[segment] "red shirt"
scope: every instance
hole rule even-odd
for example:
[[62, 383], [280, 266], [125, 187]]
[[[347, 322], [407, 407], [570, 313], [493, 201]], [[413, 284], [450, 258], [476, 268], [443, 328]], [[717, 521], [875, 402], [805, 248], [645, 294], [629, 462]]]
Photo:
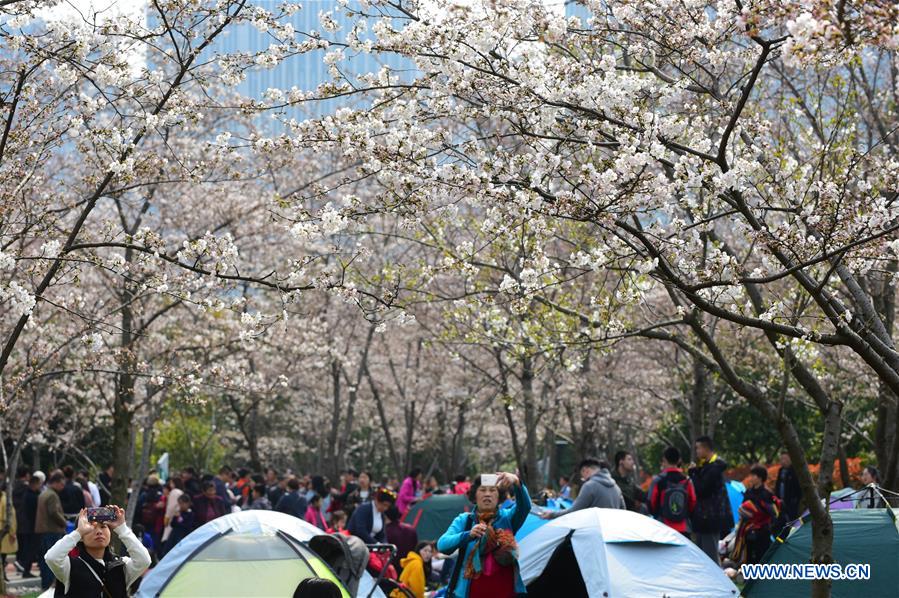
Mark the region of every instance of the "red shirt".
[[[696, 496], [694, 487], [690, 479], [686, 477], [680, 469], [676, 467], [669, 467], [661, 472], [659, 476], [668, 476], [668, 474], [680, 474], [686, 481], [675, 482], [670, 480], [668, 484], [681, 483], [685, 485], [687, 496], [687, 517], [680, 521], [660, 520], [665, 524], [677, 531], [683, 533], [687, 532], [687, 528], [689, 516], [694, 510], [696, 505]], [[653, 484], [652, 493], [650, 499], [650, 511], [655, 514], [661, 510], [662, 491], [659, 483]]]
[[468, 493], [472, 485], [468, 482], [457, 482], [454, 487], [453, 493], [457, 495], [464, 495]]
[[497, 563], [492, 554], [488, 554], [484, 560], [484, 567], [480, 576], [470, 582], [468, 598], [513, 598], [515, 594], [514, 566], [502, 566]]

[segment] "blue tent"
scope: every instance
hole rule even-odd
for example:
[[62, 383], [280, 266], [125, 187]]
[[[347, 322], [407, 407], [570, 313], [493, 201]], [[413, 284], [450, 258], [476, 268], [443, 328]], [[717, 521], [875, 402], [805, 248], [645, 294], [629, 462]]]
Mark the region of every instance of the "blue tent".
[[523, 525], [516, 534], [516, 540], [520, 542], [525, 537], [537, 529], [549, 522], [549, 520], [544, 520], [536, 513], [532, 511], [527, 517]]
[[516, 540], [520, 542], [525, 537], [548, 522], [540, 517], [540, 513], [546, 511], [560, 511], [571, 507], [573, 503], [570, 499], [550, 498], [547, 502], [546, 506], [542, 508], [535, 506], [532, 509], [523, 525], [516, 534]]
[[739, 520], [739, 508], [743, 501], [744, 494], [746, 489], [743, 483], [733, 480], [727, 480], [725, 484], [732, 511], [735, 527]]

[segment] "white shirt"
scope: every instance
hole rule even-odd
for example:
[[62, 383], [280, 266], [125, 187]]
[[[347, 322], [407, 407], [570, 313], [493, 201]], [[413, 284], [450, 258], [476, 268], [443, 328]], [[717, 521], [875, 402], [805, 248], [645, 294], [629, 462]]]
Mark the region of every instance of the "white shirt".
[[88, 490], [92, 498], [94, 506], [101, 506], [101, 499], [98, 485], [92, 481], [88, 481]]
[[167, 522], [164, 529], [162, 540], [166, 541], [170, 535], [172, 530], [171, 525], [171, 521], [179, 514], [180, 510], [178, 504], [178, 500], [184, 493], [181, 489], [173, 488], [170, 492], [167, 499], [165, 513], [165, 518]]
[[[151, 562], [150, 554], [128, 526], [123, 524], [113, 530], [119, 537], [131, 556], [122, 558], [125, 568], [126, 586], [130, 586], [149, 566]], [[59, 540], [48, 550], [44, 557], [48, 566], [58, 580], [64, 584], [65, 593], [69, 593], [70, 585], [70, 570], [71, 564], [67, 554], [83, 539], [77, 529]]]
[[372, 526], [371, 535], [373, 537], [380, 532], [383, 528], [383, 520], [382, 515], [373, 504], [372, 512], [373, 510], [373, 522]]

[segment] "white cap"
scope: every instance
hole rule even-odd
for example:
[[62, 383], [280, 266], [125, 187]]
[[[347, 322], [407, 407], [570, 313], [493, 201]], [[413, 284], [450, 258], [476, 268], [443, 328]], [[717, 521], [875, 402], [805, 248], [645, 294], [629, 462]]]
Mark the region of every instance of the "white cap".
[[32, 477], [38, 478], [41, 482], [43, 484], [46, 480], [46, 474], [38, 469], [38, 471], [33, 472]]

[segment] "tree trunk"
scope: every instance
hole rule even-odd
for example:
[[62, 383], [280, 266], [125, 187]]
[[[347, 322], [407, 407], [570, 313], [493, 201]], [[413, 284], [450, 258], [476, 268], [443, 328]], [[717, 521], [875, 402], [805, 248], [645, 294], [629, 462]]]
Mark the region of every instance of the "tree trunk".
[[126, 504], [128, 496], [128, 478], [131, 467], [131, 440], [133, 421], [133, 414], [131, 410], [132, 399], [134, 395], [135, 385], [134, 377], [130, 373], [130, 367], [131, 359], [125, 358], [117, 377], [113, 414], [113, 428], [112, 461], [114, 468], [114, 473], [112, 479], [112, 503], [121, 506]]
[[[340, 470], [345, 468], [350, 436], [353, 430], [356, 403], [358, 398], [358, 391], [362, 381], [363, 374], [367, 369], [368, 356], [372, 344], [374, 332], [377, 327], [377, 323], [370, 323], [365, 343], [360, 353], [360, 362], [355, 375], [355, 381], [350, 381], [345, 369], [340, 370], [348, 377], [347, 382], [349, 386], [345, 420], [342, 433], [339, 439], [336, 459], [337, 467], [333, 473], [336, 480]], [[339, 421], [339, 412], [336, 419]]]
[[[791, 458], [812, 521], [812, 542], [810, 563], [815, 564], [832, 564], [833, 525], [828, 508], [821, 504], [817, 485], [809, 469], [805, 453], [795, 428], [779, 406], [767, 399], [760, 389], [748, 383], [738, 375], [708, 332], [694, 318], [688, 321], [696, 335], [711, 353], [713, 362], [718, 366], [720, 373], [734, 391], [748, 400], [777, 430]], [[812, 598], [830, 598], [830, 580], [814, 580], [812, 584]], [[826, 452], [835, 453], [839, 434], [833, 435], [833, 425], [826, 429], [825, 444], [822, 448], [822, 455]], [[840, 404], [834, 400], [828, 407], [828, 421], [832, 420], [835, 413], [838, 421]], [[804, 377], [804, 370], [800, 368], [798, 362], [794, 362], [793, 373], [807, 384], [812, 382]], [[832, 456], [829, 467], [832, 471], [833, 461]], [[822, 460], [821, 467], [826, 467]]]
[[126, 521], [129, 525], [133, 524], [133, 520], [137, 506], [140, 489], [144, 478], [149, 470], [149, 462], [153, 437], [153, 427], [155, 423], [155, 416], [151, 406], [147, 416], [142, 436], [141, 456], [137, 470], [130, 485], [131, 495], [131, 500], [129, 500], [126, 509]]
[[690, 396], [690, 412], [689, 416], [691, 440], [689, 444], [692, 458], [695, 461], [694, 446], [693, 441], [698, 437], [705, 434], [704, 415], [708, 382], [708, 372], [704, 365], [694, 358], [693, 361], [693, 384]]
[[847, 456], [844, 445], [841, 442], [838, 449], [839, 459], [839, 465], [842, 487], [847, 488], [851, 486], [851, 479], [847, 461]]
[[820, 458], [818, 480], [818, 492], [821, 497], [828, 497], [833, 488], [833, 465], [839, 454], [842, 417], [842, 404], [836, 401], [830, 401], [827, 410], [824, 414], [824, 431]]
[[526, 464], [518, 438], [511, 404], [504, 403], [507, 401], [511, 401], [511, 397], [504, 397], [504, 401], [503, 410], [512, 443], [513, 453], [518, 470], [523, 476], [526, 469]]
[[367, 364], [363, 362], [362, 366], [362, 371], [367, 379], [374, 399], [384, 435], [392, 465], [395, 473], [399, 476], [405, 475], [405, 472], [401, 469], [402, 465], [395, 448], [389, 424], [380, 394], [376, 386], [368, 369]]
[[537, 419], [533, 388], [534, 374], [530, 357], [524, 357], [522, 361], [522, 373], [521, 382], [524, 405], [526, 444], [526, 468], [523, 479], [527, 485], [536, 487], [539, 477], [537, 458], [538, 441], [537, 436]]
[[250, 461], [250, 468], [254, 471], [262, 471], [262, 464], [258, 446], [259, 442], [258, 425], [258, 403], [253, 402], [249, 418], [248, 445]]
[[[811, 564], [829, 564], [833, 562], [832, 548], [833, 542], [833, 524], [827, 507], [821, 504], [818, 488], [809, 469], [805, 453], [794, 426], [782, 413], [778, 413], [774, 406], [762, 399], [762, 402], [753, 401], [766, 416], [769, 421], [776, 426], [790, 456], [803, 494], [803, 498], [810, 512], [812, 528], [812, 542], [810, 560]], [[830, 580], [813, 580], [811, 598], [829, 598], [831, 586]], [[830, 474], [832, 476], [833, 456], [836, 452], [836, 442], [825, 440], [825, 445], [822, 449], [821, 470], [825, 469], [824, 454], [830, 454]]]
[[341, 402], [340, 365], [336, 359], [332, 358], [330, 366], [330, 372], [332, 380], [332, 396], [331, 425], [328, 437], [328, 453], [327, 460], [329, 472], [333, 479], [338, 479], [339, 468], [338, 457], [338, 435], [340, 427], [341, 409]]
[[449, 475], [462, 475], [464, 467], [462, 446], [464, 437], [464, 430], [466, 422], [466, 402], [460, 402], [457, 411], [457, 421], [452, 440], [452, 450]]
[[883, 470], [883, 486], [893, 490], [897, 488], [895, 470], [897, 440], [896, 425], [897, 416], [896, 397], [882, 380], [878, 382], [878, 400], [874, 448], [878, 466]]
[[404, 407], [405, 430], [404, 449], [404, 471], [410, 471], [412, 468], [413, 454], [414, 434], [416, 426], [416, 419], [418, 415], [416, 408], [416, 401], [412, 400], [408, 406]]
[[[897, 409], [897, 397], [883, 380], [878, 381], [878, 405], [876, 414], [875, 437], [874, 449], [878, 465], [882, 472], [882, 483], [885, 488], [896, 491], [899, 487], [899, 424], [899, 409]], [[887, 334], [892, 337], [895, 319], [896, 300], [893, 279], [899, 269], [899, 260], [889, 259], [884, 274], [869, 274], [867, 281], [874, 308], [882, 320]]]

